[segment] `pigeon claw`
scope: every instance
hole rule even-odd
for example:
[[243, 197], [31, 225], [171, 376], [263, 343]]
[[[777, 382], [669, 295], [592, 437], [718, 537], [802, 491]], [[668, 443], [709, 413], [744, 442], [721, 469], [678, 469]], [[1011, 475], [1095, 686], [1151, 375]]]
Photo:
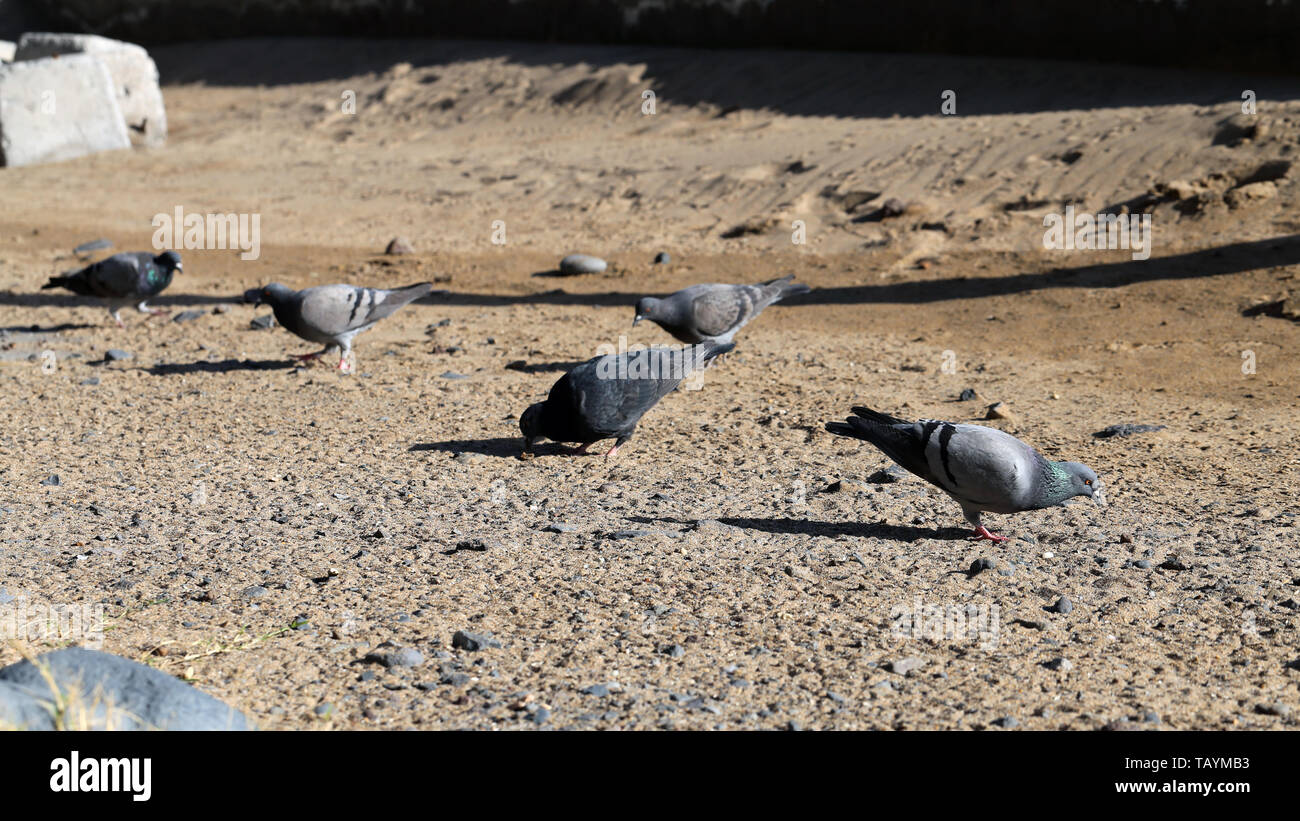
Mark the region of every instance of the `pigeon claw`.
[[973, 538], [977, 540], [987, 540], [998, 543], [1009, 541], [1009, 537], [1001, 536], [992, 533], [985, 526], [980, 526], [975, 529]]
[[608, 450], [604, 455], [606, 459], [611, 458], [616, 455], [619, 449], [620, 445], [616, 444]]

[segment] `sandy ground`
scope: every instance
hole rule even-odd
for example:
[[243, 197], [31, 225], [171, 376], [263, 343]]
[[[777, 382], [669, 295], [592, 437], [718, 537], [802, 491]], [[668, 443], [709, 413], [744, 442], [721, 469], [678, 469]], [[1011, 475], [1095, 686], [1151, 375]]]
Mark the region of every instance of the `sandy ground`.
[[[854, 55], [732, 54], [470, 43], [252, 42], [162, 49], [171, 140], [165, 148], [0, 172], [0, 409], [0, 588], [57, 603], [103, 603], [109, 625], [103, 647], [184, 677], [272, 728], [1189, 728], [1294, 727], [1300, 702], [1297, 322], [1247, 309], [1291, 294], [1300, 254], [1291, 166], [1300, 134], [1300, 91], [1258, 80], [1056, 64]], [[519, 457], [517, 414], [601, 344], [672, 341], [655, 327], [630, 327], [634, 299], [702, 281], [759, 281], [791, 272], [817, 290], [763, 314], [698, 389], [665, 398], [617, 458]], [[1081, 504], [989, 521], [1015, 540], [998, 547], [967, 541], [957, 505], [919, 480], [868, 482], [888, 461], [873, 449], [823, 432], [858, 402], [903, 415], [973, 421], [1000, 400], [1015, 418], [995, 421], [1053, 457], [1088, 462], [1108, 483], [1110, 508]], [[185, 210], [261, 213], [261, 257], [244, 262], [234, 250], [185, 251], [186, 270], [157, 304], [204, 314], [184, 323], [129, 314], [122, 332], [99, 306], [38, 289], [51, 272], [73, 267], [72, 246], [104, 235], [120, 249], [148, 249], [153, 214]], [[339, 281], [387, 287], [432, 279], [441, 291], [358, 337], [355, 375], [289, 361], [311, 347], [283, 331], [249, 328], [266, 310], [231, 304], [244, 289], [275, 280], [297, 286]], [[1092, 211], [1123, 203], [1153, 213], [1156, 250], [1145, 263], [1122, 251], [1043, 251], [1042, 217], [1070, 203]], [[899, 613], [972, 609], [990, 619], [984, 636], [899, 633]], [[608, 258], [606, 274], [564, 278], [543, 275], [573, 250]], [[389, 670], [364, 659], [393, 645], [419, 649], [423, 664]], [[1107, 440], [1091, 434], [1122, 421], [1166, 425], [1165, 431]], [[492, 634], [501, 647], [453, 649], [456, 630]], [[1259, 116], [1240, 117], [1240, 88], [1258, 90]], [[384, 257], [385, 243], [408, 236], [418, 253]], [[937, 113], [943, 88], [958, 89], [958, 115]], [[130, 360], [99, 364], [107, 348], [129, 350]], [[644, 89], [656, 89], [656, 114], [642, 115]], [[805, 222], [807, 244], [791, 244], [794, 220]], [[890, 197], [908, 206], [898, 217], [880, 213]], [[338, 110], [346, 91], [356, 92], [356, 115]], [[492, 244], [493, 220], [505, 221], [506, 244]], [[1064, 595], [1071, 613], [1044, 610]], [[980, 557], [999, 566], [971, 576]]]

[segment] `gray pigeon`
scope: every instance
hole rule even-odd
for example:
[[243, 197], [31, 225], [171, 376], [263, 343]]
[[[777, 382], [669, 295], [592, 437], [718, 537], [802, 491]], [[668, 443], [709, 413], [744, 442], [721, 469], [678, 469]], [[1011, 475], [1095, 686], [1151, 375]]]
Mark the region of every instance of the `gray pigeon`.
[[717, 356], [732, 349], [734, 344], [708, 342], [682, 349], [656, 346], [642, 350], [596, 357], [572, 369], [554, 384], [545, 402], [535, 403], [525, 410], [519, 421], [526, 452], [544, 437], [559, 442], [578, 442], [581, 446], [572, 453], [585, 454], [590, 445], [603, 439], [614, 438], [616, 444], [604, 455], [609, 459], [631, 437], [640, 419], [662, 398]]
[[80, 295], [98, 297], [103, 301], [119, 327], [124, 327], [120, 314], [121, 309], [134, 304], [140, 312], [161, 316], [169, 311], [150, 309], [145, 302], [170, 285], [174, 273], [183, 270], [180, 255], [173, 251], [167, 251], [156, 256], [147, 252], [125, 253], [116, 254], [82, 269], [51, 278], [41, 289], [63, 288]]
[[962, 508], [967, 520], [975, 529], [975, 537], [1000, 542], [1008, 539], [990, 532], [981, 524], [981, 512], [1005, 514], [1045, 508], [1063, 503], [1076, 496], [1089, 496], [1098, 506], [1107, 504], [1101, 481], [1093, 470], [1077, 462], [1050, 462], [1027, 443], [999, 430], [983, 426], [927, 420], [909, 422], [863, 407], [852, 407], [854, 415], [843, 422], [827, 422], [826, 429], [833, 434], [867, 440], [902, 467], [951, 495]]
[[354, 337], [407, 304], [429, 293], [433, 284], [425, 282], [393, 290], [386, 290], [341, 284], [325, 285], [294, 291], [279, 283], [272, 283], [262, 288], [245, 292], [245, 301], [257, 304], [265, 303], [271, 306], [278, 323], [304, 340], [325, 345], [324, 349], [318, 352], [295, 356], [302, 361], [315, 359], [335, 348], [339, 349], [339, 370], [344, 370]]
[[663, 298], [645, 297], [637, 302], [634, 325], [645, 319], [655, 322], [677, 339], [688, 344], [695, 344], [706, 341], [730, 342], [738, 331], [770, 305], [788, 296], [805, 293], [810, 290], [807, 285], [791, 283], [791, 275], [760, 284], [750, 285], [705, 284], [693, 285]]

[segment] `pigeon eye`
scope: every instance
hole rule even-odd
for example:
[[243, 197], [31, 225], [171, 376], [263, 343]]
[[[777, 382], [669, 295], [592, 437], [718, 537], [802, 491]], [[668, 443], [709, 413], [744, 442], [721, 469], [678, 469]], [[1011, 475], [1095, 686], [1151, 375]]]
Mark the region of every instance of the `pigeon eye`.
[[1085, 485], [1089, 485], [1090, 487], [1093, 483], [1093, 480], [1089, 479], [1085, 479], [1084, 481]]

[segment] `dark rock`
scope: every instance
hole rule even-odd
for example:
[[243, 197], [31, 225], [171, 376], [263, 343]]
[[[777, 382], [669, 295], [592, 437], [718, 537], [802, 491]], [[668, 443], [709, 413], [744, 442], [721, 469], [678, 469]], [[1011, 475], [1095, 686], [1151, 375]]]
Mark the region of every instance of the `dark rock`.
[[275, 327], [276, 323], [274, 314], [269, 314], [257, 317], [250, 321], [250, 328], [253, 330], [266, 330]]
[[661, 649], [661, 653], [672, 658], [680, 658], [685, 655], [685, 648], [679, 644], [667, 645]]
[[127, 351], [119, 349], [110, 349], [105, 352], [103, 361], [108, 362], [129, 360], [133, 358], [133, 354]]
[[958, 401], [973, 401], [977, 399], [978, 395], [974, 389], [968, 388], [962, 391], [958, 397]]
[[65, 729], [124, 730], [244, 730], [255, 729], [242, 713], [170, 675], [131, 660], [86, 648], [68, 648], [46, 653], [33, 661], [23, 660], [0, 670], [0, 725], [45, 730], [60, 729], [67, 716], [74, 715], [66, 710], [56, 710], [56, 704], [81, 704], [86, 711], [76, 710], [77, 725]]
[[45, 479], [40, 482], [40, 485], [47, 486], [59, 486], [61, 482], [59, 475], [52, 473]]
[[665, 252], [658, 252], [654, 258], [653, 263], [656, 264], [669, 264], [671, 260], [670, 255]]
[[424, 657], [417, 649], [407, 647], [397, 649], [377, 651], [369, 653], [364, 659], [368, 662], [377, 663], [387, 668], [412, 667], [418, 666], [424, 663]]
[[880, 210], [882, 218], [890, 218], [900, 216], [906, 212], [907, 206], [901, 199], [891, 197], [883, 202]]
[[1061, 595], [1054, 604], [1044, 608], [1047, 612], [1062, 614], [1069, 614], [1073, 609], [1073, 603], [1067, 598]]
[[98, 376], [93, 376], [82, 380], [79, 385], [88, 386], [96, 386], [100, 384], [100, 380]]
[[580, 691], [582, 694], [600, 697], [605, 697], [610, 695], [610, 690], [606, 684], [595, 684], [584, 688]]
[[197, 319], [206, 315], [204, 311], [200, 310], [187, 310], [177, 314], [173, 317], [172, 321], [176, 323], [183, 323]]
[[972, 578], [985, 570], [991, 570], [997, 568], [997, 561], [991, 558], [981, 557], [972, 562], [967, 572], [968, 578]]
[[1043, 663], [1044, 667], [1050, 670], [1061, 672], [1069, 672], [1074, 668], [1074, 664], [1066, 658], [1058, 656]]
[[1097, 438], [1127, 437], [1138, 433], [1153, 432], [1166, 429], [1167, 426], [1159, 425], [1122, 423], [1110, 426], [1092, 435]]
[[398, 255], [415, 253], [412, 243], [407, 238], [399, 236], [392, 239], [386, 247], [384, 254], [389, 255]]
[[547, 723], [551, 717], [551, 711], [545, 707], [540, 707], [532, 714], [532, 720], [534, 723], [539, 725]]
[[543, 532], [558, 533], [568, 533], [577, 531], [577, 528], [573, 526], [561, 523], [551, 523], [543, 528]]
[[867, 477], [865, 481], [875, 484], [884, 484], [897, 482], [903, 477], [904, 471], [902, 468], [896, 465], [891, 465], [886, 468], [878, 470]]
[[255, 586], [250, 586], [241, 591], [241, 595], [247, 598], [258, 598], [266, 596], [269, 592], [267, 588], [259, 585], [253, 585]]
[[451, 380], [462, 380], [470, 378], [469, 376], [453, 371], [447, 371], [440, 374], [440, 378]]
[[455, 632], [452, 638], [452, 647], [474, 652], [489, 648], [499, 648], [503, 645], [489, 634], [470, 632], [461, 630]]
[[1015, 717], [1009, 716], [1005, 716], [990, 722], [995, 726], [1006, 729], [1010, 729], [1018, 727], [1020, 723]]

